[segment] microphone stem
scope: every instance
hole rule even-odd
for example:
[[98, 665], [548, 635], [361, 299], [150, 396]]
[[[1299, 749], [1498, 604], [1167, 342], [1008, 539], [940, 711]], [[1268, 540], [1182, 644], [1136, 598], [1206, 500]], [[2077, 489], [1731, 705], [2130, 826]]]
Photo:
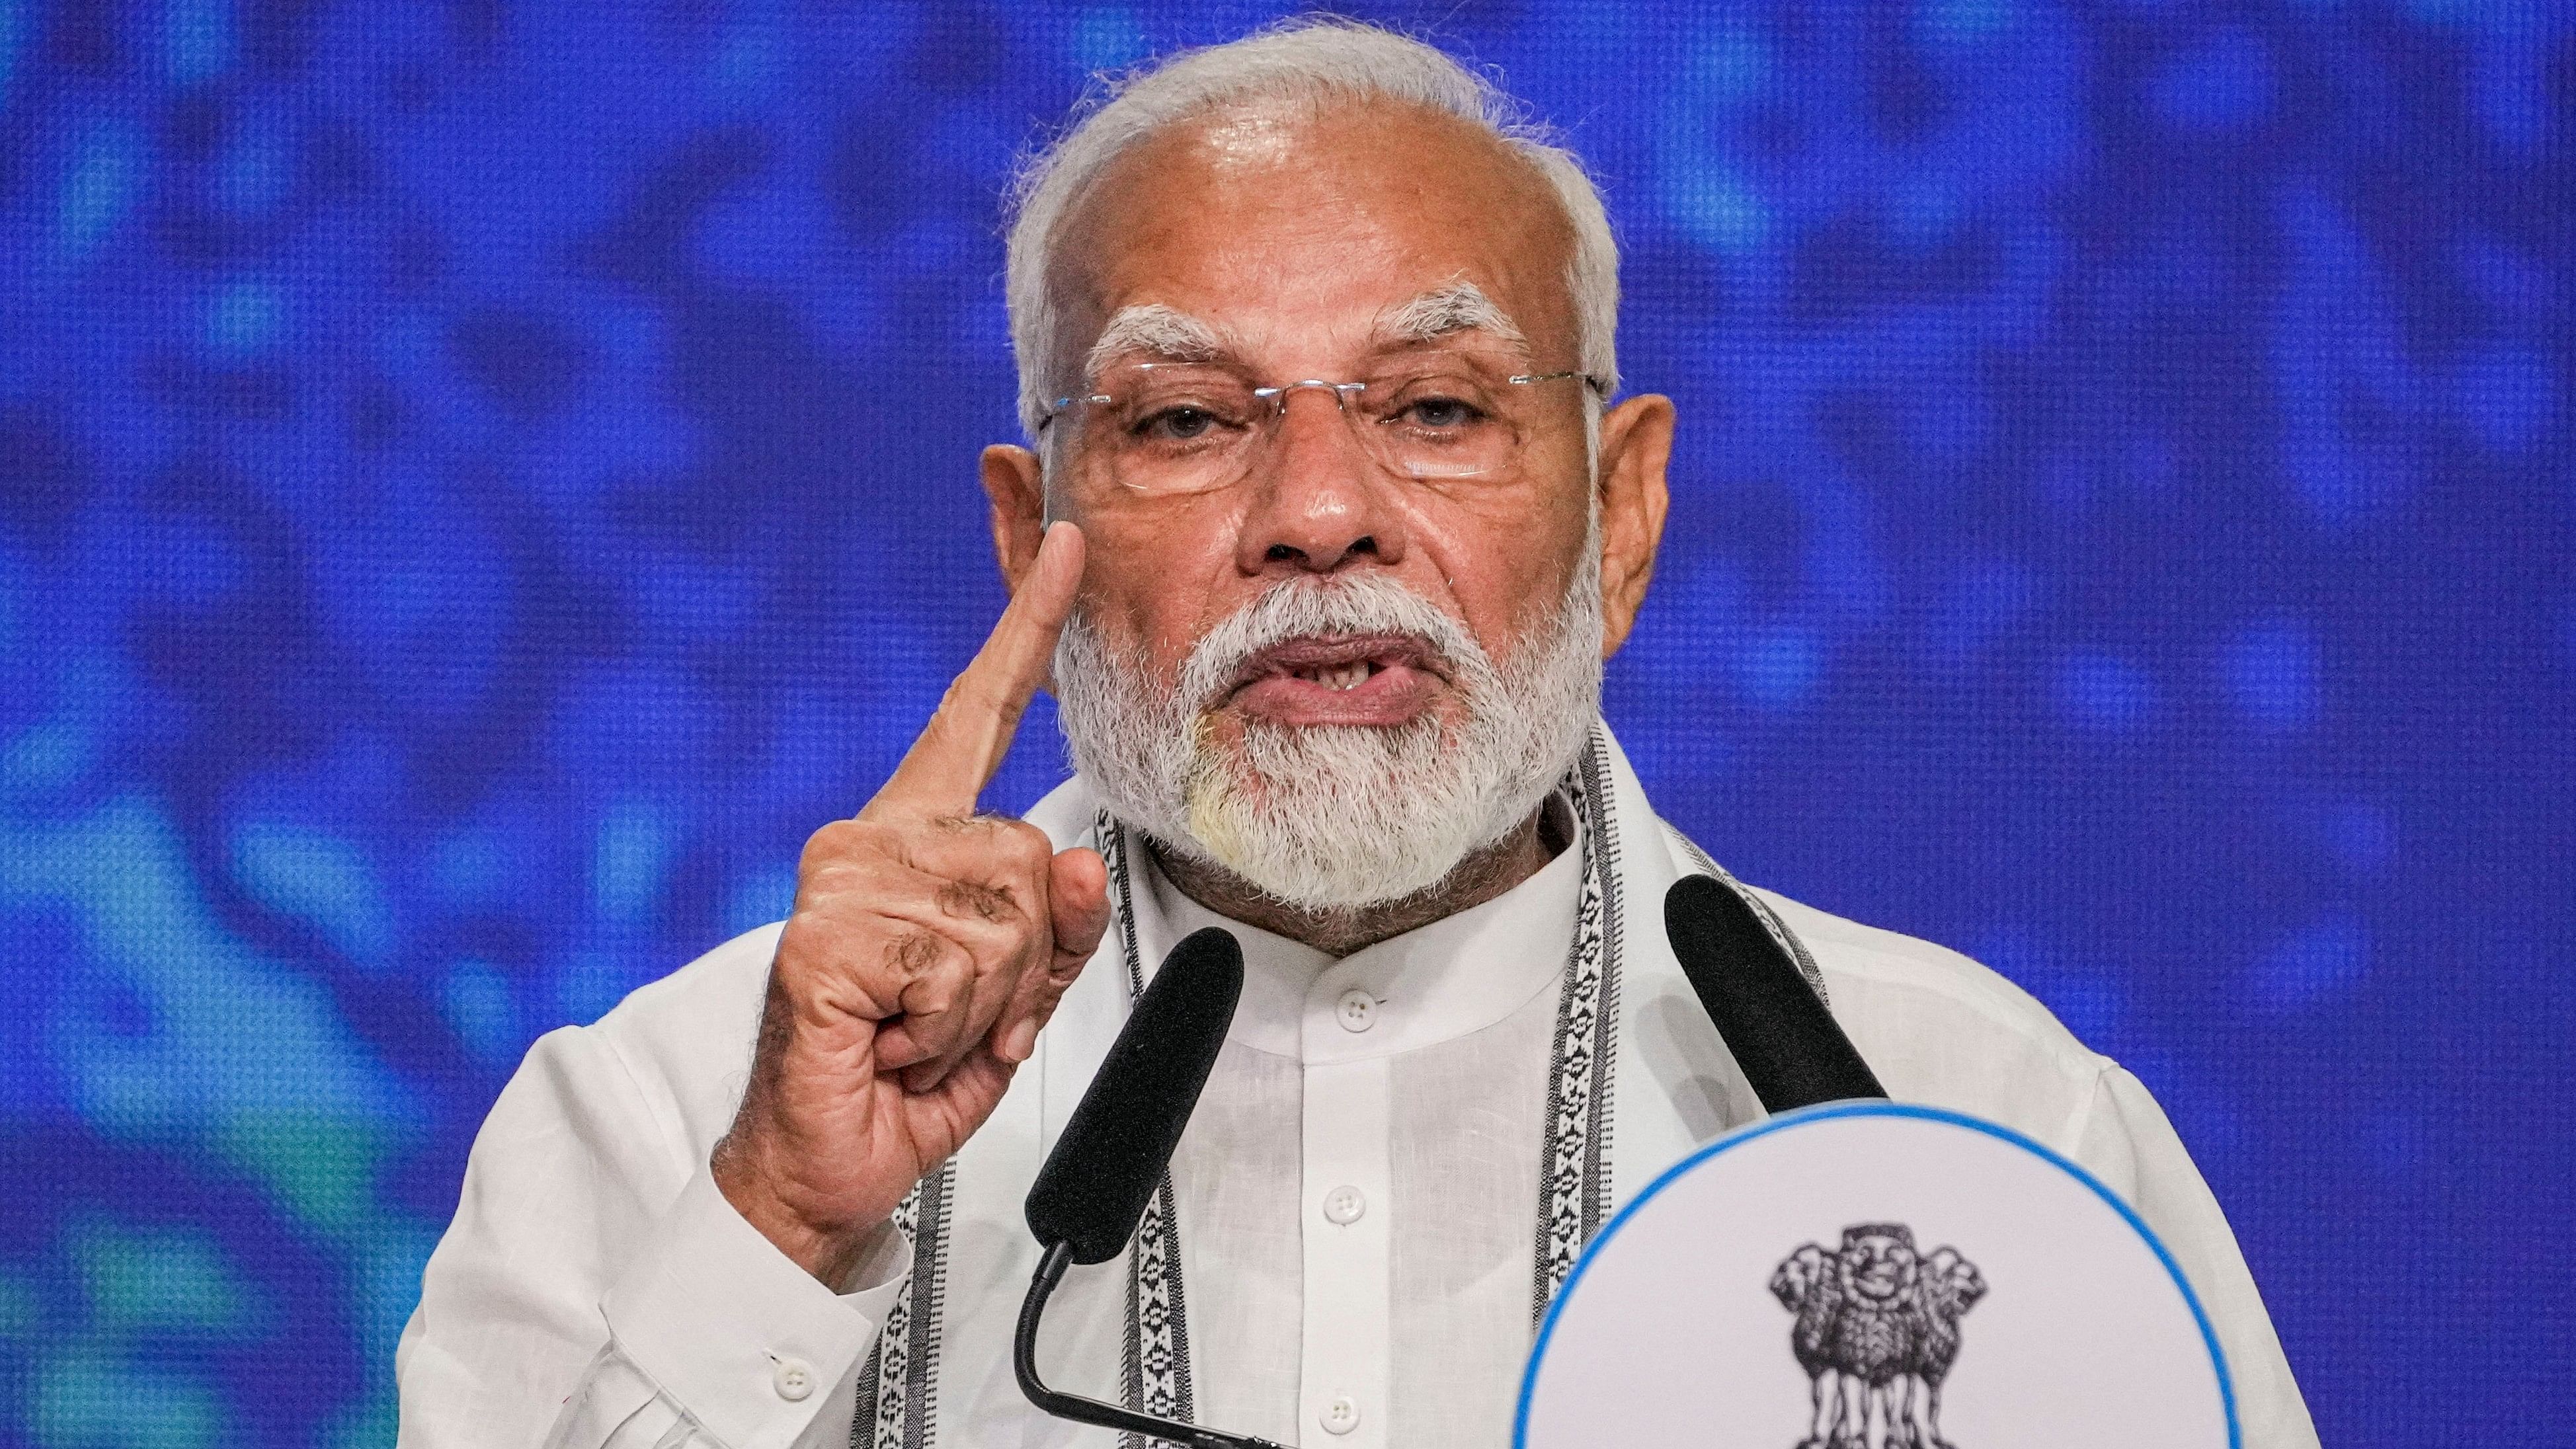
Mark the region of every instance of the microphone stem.
[[1045, 1305], [1072, 1262], [1073, 1248], [1069, 1242], [1049, 1244], [1022, 1306], [1013, 1345], [1013, 1366], [1020, 1389], [1036, 1407], [1053, 1416], [1198, 1449], [1283, 1449], [1267, 1441], [1169, 1420], [1048, 1388], [1039, 1377], [1035, 1359], [1037, 1330]]
[[1025, 1298], [1014, 1337], [1014, 1371], [1024, 1394], [1042, 1408], [1048, 1408], [1048, 1400], [1058, 1396], [1041, 1382], [1035, 1360], [1037, 1328], [1047, 1302], [1071, 1263], [1072, 1249], [1070, 1243], [1060, 1242], [1048, 1246]]

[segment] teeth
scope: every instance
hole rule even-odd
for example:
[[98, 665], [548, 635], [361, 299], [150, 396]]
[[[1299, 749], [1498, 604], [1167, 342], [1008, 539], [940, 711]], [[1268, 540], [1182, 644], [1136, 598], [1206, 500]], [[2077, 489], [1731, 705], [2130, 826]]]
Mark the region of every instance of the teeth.
[[1345, 665], [1305, 669], [1297, 671], [1297, 677], [1321, 684], [1326, 688], [1338, 691], [1351, 689], [1366, 681], [1374, 671], [1374, 666], [1366, 661], [1360, 661]]

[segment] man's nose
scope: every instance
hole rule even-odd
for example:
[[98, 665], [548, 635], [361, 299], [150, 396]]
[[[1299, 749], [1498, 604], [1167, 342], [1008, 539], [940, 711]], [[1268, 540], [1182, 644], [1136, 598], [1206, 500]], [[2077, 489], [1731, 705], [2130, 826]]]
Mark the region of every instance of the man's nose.
[[1390, 493], [1395, 484], [1372, 459], [1356, 431], [1370, 425], [1364, 418], [1344, 416], [1345, 399], [1327, 387], [1297, 387], [1284, 392], [1266, 451], [1246, 485], [1252, 495], [1238, 544], [1238, 565], [1251, 574], [1279, 571], [1332, 572], [1364, 557], [1387, 565], [1400, 561], [1406, 544], [1403, 525]]

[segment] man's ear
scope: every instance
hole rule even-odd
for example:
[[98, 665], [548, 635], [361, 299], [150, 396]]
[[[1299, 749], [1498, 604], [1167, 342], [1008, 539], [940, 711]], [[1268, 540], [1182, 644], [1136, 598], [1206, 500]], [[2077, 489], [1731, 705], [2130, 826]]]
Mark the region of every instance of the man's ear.
[[981, 479], [990, 503], [990, 522], [997, 561], [1007, 586], [1014, 594], [1024, 573], [1036, 556], [1046, 525], [1044, 485], [1040, 457], [1030, 450], [1016, 445], [994, 444], [983, 450], [980, 460]]
[[1602, 421], [1600, 459], [1602, 540], [1603, 658], [1616, 654], [1633, 627], [1650, 582], [1669, 505], [1666, 475], [1677, 414], [1669, 397], [1651, 394], [1628, 398], [1607, 412]]

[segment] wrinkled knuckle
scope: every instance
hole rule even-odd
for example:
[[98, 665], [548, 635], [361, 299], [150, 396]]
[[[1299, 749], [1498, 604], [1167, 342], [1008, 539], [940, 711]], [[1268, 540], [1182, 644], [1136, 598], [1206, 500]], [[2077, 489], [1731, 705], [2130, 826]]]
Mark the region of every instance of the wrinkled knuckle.
[[904, 981], [916, 980], [936, 969], [942, 954], [940, 938], [928, 931], [915, 928], [899, 932], [888, 939], [884, 946], [883, 959], [888, 971]]
[[836, 869], [865, 867], [892, 854], [901, 837], [901, 826], [880, 820], [845, 819], [826, 826], [809, 839], [802, 864], [809, 873]]
[[970, 880], [950, 880], [942, 884], [937, 893], [937, 902], [943, 912], [953, 917], [978, 920], [989, 923], [1005, 921], [1019, 914], [1015, 901], [1008, 891], [992, 885]]
[[828, 859], [808, 865], [799, 876], [793, 910], [820, 925], [826, 916], [847, 915], [852, 905], [863, 905], [875, 892], [877, 874], [864, 859], [843, 858]]

